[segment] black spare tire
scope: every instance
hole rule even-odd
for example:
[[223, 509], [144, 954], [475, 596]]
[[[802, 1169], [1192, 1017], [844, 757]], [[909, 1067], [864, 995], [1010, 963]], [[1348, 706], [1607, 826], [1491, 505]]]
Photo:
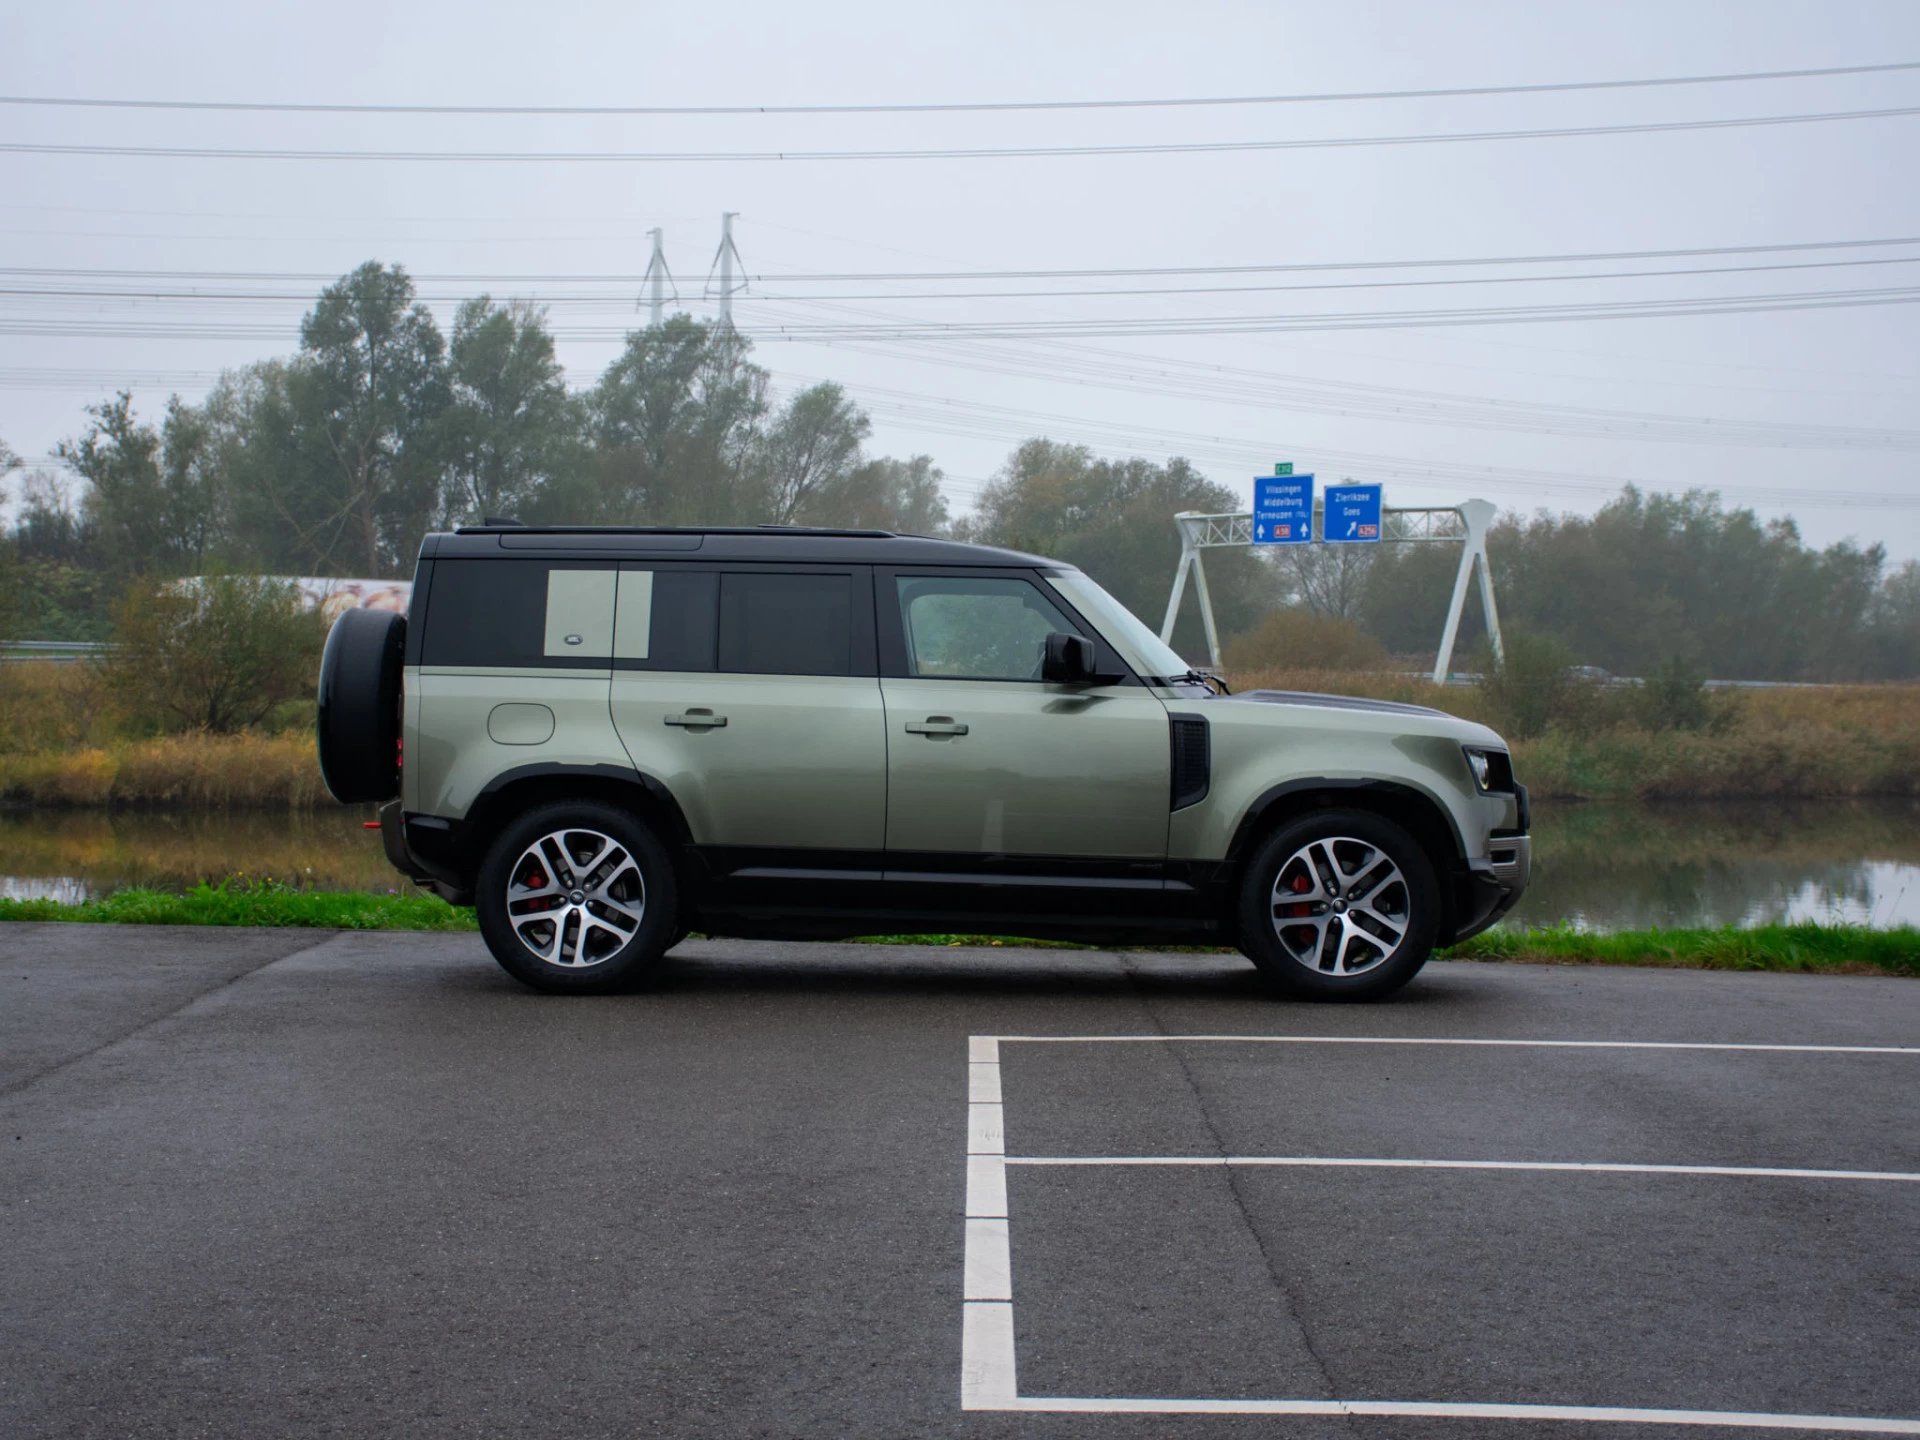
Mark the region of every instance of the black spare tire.
[[328, 790], [341, 803], [385, 801], [399, 790], [402, 686], [406, 621], [401, 615], [385, 611], [350, 609], [340, 615], [331, 628], [323, 654], [317, 690], [317, 736], [319, 763]]

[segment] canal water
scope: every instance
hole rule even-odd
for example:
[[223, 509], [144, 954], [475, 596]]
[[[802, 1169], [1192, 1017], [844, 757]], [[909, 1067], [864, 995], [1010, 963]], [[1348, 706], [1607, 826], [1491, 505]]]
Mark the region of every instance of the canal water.
[[[1542, 804], [1535, 807], [1535, 877], [1512, 922], [1527, 925], [1565, 924], [1592, 931], [1756, 924], [1783, 920], [1920, 927], [1920, 801], [1832, 802], [1791, 804], [1678, 803], [1669, 805]], [[405, 888], [382, 855], [378, 835], [361, 827], [369, 811], [331, 810], [309, 814], [174, 814], [16, 811], [0, 812], [0, 895], [79, 900], [133, 885], [177, 890], [201, 881], [273, 879], [311, 889], [387, 891]]]

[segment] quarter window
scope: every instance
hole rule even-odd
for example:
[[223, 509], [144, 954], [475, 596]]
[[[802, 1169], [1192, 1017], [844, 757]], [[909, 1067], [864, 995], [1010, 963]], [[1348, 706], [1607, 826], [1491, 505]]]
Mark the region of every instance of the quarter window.
[[1046, 636], [1052, 632], [1079, 633], [1079, 629], [1030, 582], [1018, 578], [897, 577], [909, 674], [929, 678], [1039, 680]]
[[427, 665], [501, 668], [606, 667], [612, 650], [615, 572], [612, 568], [516, 560], [440, 560], [434, 568], [420, 662]]

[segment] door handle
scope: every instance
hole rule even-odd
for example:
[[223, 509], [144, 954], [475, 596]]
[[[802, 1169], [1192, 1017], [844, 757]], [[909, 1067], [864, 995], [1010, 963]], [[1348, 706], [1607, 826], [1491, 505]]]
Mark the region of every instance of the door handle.
[[664, 724], [671, 726], [678, 726], [697, 729], [725, 727], [728, 723], [727, 716], [714, 714], [710, 709], [694, 708], [683, 714], [669, 714], [664, 717]]
[[949, 716], [929, 716], [925, 722], [908, 722], [905, 726], [906, 732], [934, 736], [958, 736], [967, 735], [969, 727], [964, 723], [955, 721]]

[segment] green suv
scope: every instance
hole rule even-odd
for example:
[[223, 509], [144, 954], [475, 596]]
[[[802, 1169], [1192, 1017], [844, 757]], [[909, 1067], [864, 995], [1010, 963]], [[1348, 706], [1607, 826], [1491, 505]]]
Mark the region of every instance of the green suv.
[[1529, 877], [1528, 805], [1501, 737], [1484, 727], [1417, 706], [1312, 694], [1221, 694], [1083, 572], [1042, 557], [933, 539], [857, 530], [531, 527], [493, 522], [424, 540], [408, 618], [361, 609], [342, 614], [329, 637], [319, 686], [319, 752], [328, 786], [341, 802], [378, 802], [386, 853], [403, 873], [458, 905], [474, 905], [489, 949], [513, 976], [543, 991], [600, 992], [625, 983], [693, 929], [712, 935], [802, 939], [919, 931], [998, 932], [1110, 944], [1233, 944], [1283, 991], [1316, 998], [1373, 998], [1406, 983], [1436, 947], [1481, 931], [1513, 905]]

